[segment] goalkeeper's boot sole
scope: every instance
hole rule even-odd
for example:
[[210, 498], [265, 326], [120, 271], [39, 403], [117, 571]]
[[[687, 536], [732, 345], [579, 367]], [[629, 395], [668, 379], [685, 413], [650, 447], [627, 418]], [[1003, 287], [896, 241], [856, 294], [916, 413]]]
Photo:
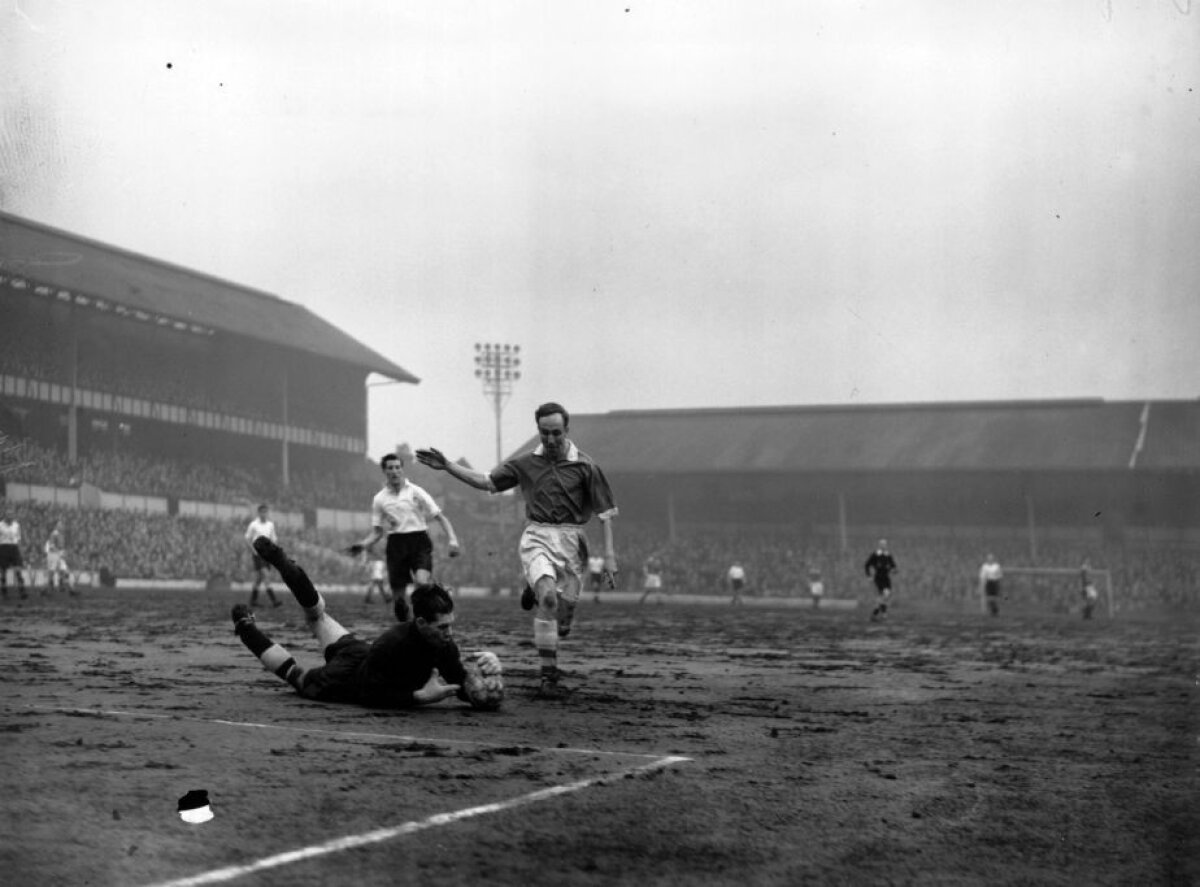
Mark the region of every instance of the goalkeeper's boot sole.
[[234, 627], [235, 634], [240, 634], [243, 627], [255, 624], [255, 617], [253, 611], [246, 604], [237, 604], [232, 608], [231, 615]]
[[283, 549], [266, 536], [260, 536], [253, 541], [253, 547], [257, 554], [270, 564], [278, 569], [280, 565], [288, 559]]

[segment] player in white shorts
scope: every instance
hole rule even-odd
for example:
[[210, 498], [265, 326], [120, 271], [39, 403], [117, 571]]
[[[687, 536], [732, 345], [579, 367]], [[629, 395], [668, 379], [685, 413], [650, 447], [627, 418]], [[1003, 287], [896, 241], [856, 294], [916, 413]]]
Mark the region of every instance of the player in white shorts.
[[746, 576], [744, 568], [740, 562], [735, 561], [728, 570], [726, 577], [731, 593], [731, 605], [742, 605], [742, 600], [741, 594], [745, 586], [745, 580]]
[[663, 599], [663, 565], [661, 560], [656, 554], [652, 554], [645, 562], [643, 566], [643, 585], [644, 591], [638, 603], [644, 604], [651, 593], [656, 594], [658, 603], [661, 604]]
[[541, 443], [534, 450], [513, 458], [487, 473], [457, 465], [434, 448], [417, 450], [418, 461], [435, 470], [443, 470], [475, 489], [494, 493], [520, 487], [526, 506], [527, 523], [518, 546], [527, 585], [520, 599], [523, 609], [534, 610], [533, 634], [541, 665], [540, 698], [562, 698], [565, 691], [560, 687], [557, 657], [559, 639], [569, 636], [590, 550], [584, 527], [595, 516], [603, 528], [606, 583], [614, 588], [617, 567], [610, 521], [619, 513], [611, 489], [600, 467], [568, 438], [569, 413], [559, 404], [550, 401], [534, 410]]
[[825, 588], [820, 567], [813, 565], [808, 568], [807, 578], [809, 590], [813, 605], [813, 609], [819, 609], [820, 605], [825, 593]]
[[604, 557], [595, 554], [589, 556], [587, 565], [588, 569], [588, 585], [593, 593], [594, 598], [594, 602], [599, 603], [600, 599], [599, 594], [605, 584], [604, 573]]
[[390, 603], [393, 599], [388, 590], [386, 565], [383, 559], [377, 557], [370, 560], [368, 565], [369, 577], [364, 603], [370, 603], [373, 593], [377, 590], [384, 603]]
[[44, 545], [44, 551], [46, 560], [47, 580], [47, 591], [62, 590], [75, 594], [76, 590], [71, 581], [70, 571], [66, 559], [66, 554], [61, 521], [57, 521]]
[[1003, 570], [993, 554], [988, 553], [980, 569], [979, 578], [980, 587], [986, 604], [987, 611], [993, 616], [998, 615], [1001, 590], [1001, 581], [1003, 577]]
[[1089, 560], [1085, 560], [1080, 569], [1083, 603], [1082, 615], [1085, 620], [1092, 619], [1099, 597], [1098, 591], [1091, 577], [1091, 568]]
[[252, 609], [257, 603], [260, 588], [264, 589], [267, 596], [274, 607], [279, 607], [283, 603], [276, 596], [270, 585], [270, 575], [271, 565], [258, 554], [254, 547], [255, 540], [260, 537], [266, 537], [272, 542], [278, 544], [278, 539], [274, 522], [269, 519], [269, 507], [265, 504], [260, 504], [257, 509], [257, 516], [248, 524], [244, 537], [251, 550], [253, 567], [255, 578], [252, 585], [249, 605]]

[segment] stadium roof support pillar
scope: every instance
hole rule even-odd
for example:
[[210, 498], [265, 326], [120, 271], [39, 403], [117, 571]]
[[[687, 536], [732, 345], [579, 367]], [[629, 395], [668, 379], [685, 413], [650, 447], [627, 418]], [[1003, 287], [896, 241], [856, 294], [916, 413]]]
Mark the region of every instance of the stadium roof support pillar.
[[838, 520], [840, 536], [841, 551], [844, 555], [849, 549], [846, 504], [844, 491], [839, 490], [837, 495], [838, 509]]
[[1036, 563], [1038, 554], [1037, 535], [1035, 513], [1035, 504], [1032, 494], [1027, 490], [1025, 494], [1027, 524], [1029, 540], [1029, 548], [1031, 560]]
[[68, 406], [68, 419], [67, 423], [68, 441], [68, 460], [73, 466], [78, 460], [78, 403], [79, 399], [78, 386], [79, 337], [78, 328], [79, 320], [78, 311], [72, 306], [70, 313], [70, 343], [69, 352], [70, 368], [70, 398]]
[[281, 445], [281, 484], [285, 487], [290, 486], [289, 443], [288, 437], [289, 419], [289, 381], [287, 365], [283, 363], [281, 386], [282, 404], [281, 408], [284, 433]]

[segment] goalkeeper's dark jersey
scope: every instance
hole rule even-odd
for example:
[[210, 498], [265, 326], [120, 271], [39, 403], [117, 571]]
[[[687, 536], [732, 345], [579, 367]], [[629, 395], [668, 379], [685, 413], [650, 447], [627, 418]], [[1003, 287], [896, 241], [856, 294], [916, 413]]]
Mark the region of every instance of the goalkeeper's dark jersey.
[[435, 645], [430, 643], [411, 622], [393, 626], [372, 643], [348, 635], [325, 649], [326, 665], [306, 672], [301, 692], [306, 698], [332, 702], [350, 702], [377, 707], [409, 707], [415, 705], [413, 693], [423, 687], [435, 667], [446, 683], [462, 685], [465, 674], [457, 646], [451, 640]]
[[878, 550], [870, 555], [864, 564], [867, 576], [873, 576], [876, 586], [880, 588], [890, 588], [890, 574], [897, 570], [896, 562], [890, 553]]

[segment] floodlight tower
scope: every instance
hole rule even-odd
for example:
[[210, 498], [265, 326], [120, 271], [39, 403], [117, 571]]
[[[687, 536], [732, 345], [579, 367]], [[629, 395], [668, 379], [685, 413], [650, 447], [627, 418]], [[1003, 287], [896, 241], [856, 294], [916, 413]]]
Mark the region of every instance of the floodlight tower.
[[504, 402], [511, 393], [514, 383], [520, 379], [520, 345], [486, 343], [475, 343], [475, 376], [482, 381], [484, 394], [492, 400], [496, 425], [496, 466], [503, 460], [501, 422]]
[[[520, 378], [520, 345], [492, 343], [475, 343], [475, 376], [482, 381], [484, 394], [492, 401], [495, 418], [496, 444], [496, 467], [503, 461], [502, 437], [502, 419], [503, 407], [515, 384]], [[499, 507], [499, 529], [503, 536], [505, 529], [505, 506], [501, 500]]]

